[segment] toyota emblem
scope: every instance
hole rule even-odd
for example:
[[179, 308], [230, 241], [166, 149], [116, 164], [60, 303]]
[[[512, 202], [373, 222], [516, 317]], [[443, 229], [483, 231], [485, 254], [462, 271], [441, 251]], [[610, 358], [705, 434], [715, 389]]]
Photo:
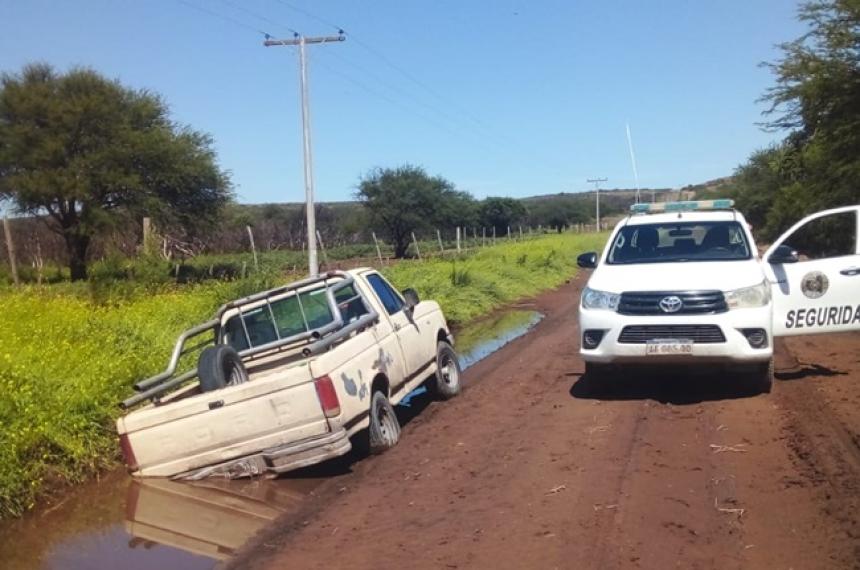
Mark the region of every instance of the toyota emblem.
[[683, 303], [681, 299], [677, 296], [667, 296], [659, 301], [659, 308], [666, 313], [675, 313], [679, 311], [683, 307]]

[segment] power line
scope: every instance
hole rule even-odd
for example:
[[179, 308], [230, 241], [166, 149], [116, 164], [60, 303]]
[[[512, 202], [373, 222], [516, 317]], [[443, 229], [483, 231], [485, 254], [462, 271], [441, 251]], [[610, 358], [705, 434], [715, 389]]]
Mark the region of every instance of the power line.
[[302, 8], [284, 0], [276, 0], [277, 2], [314, 20], [347, 35], [357, 44], [413, 83], [421, 88], [443, 103], [459, 111], [459, 113], [489, 133], [493, 132], [491, 128], [467, 109], [440, 93], [407, 70], [395, 63], [382, 53], [371, 46], [353, 33]]
[[279, 3], [316, 21], [326, 26], [333, 28], [341, 34], [345, 34], [343, 28], [325, 20], [318, 16], [298, 6], [292, 4], [283, 0], [275, 0]]
[[267, 32], [226, 15], [197, 5], [186, 0], [176, 0], [177, 2], [207, 15], [227, 21], [244, 29], [252, 31], [266, 37], [271, 36]]
[[287, 30], [296, 35], [299, 35], [299, 32], [291, 27], [275, 21], [263, 15], [257, 13], [245, 7], [230, 0], [219, 0], [223, 3], [235, 9], [245, 13], [259, 20]]

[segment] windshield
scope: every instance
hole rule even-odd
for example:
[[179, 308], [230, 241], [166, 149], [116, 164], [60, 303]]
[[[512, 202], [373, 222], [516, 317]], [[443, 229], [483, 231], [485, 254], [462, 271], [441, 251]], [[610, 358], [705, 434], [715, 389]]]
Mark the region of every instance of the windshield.
[[613, 241], [607, 260], [609, 264], [624, 264], [690, 261], [707, 261], [742, 260], [751, 258], [750, 247], [740, 224], [735, 221], [698, 221], [696, 222], [670, 222], [655, 224], [627, 225], [620, 230]]

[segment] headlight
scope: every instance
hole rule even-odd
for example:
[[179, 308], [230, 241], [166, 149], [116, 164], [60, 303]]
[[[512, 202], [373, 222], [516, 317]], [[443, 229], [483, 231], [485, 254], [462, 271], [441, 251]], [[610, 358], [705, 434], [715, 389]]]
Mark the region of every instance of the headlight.
[[731, 291], [725, 292], [725, 298], [727, 305], [730, 309], [749, 308], [766, 306], [770, 301], [770, 286], [766, 281], [760, 284]]
[[582, 304], [584, 308], [591, 309], [595, 309], [616, 310], [620, 299], [620, 295], [592, 289], [586, 287], [582, 294]]

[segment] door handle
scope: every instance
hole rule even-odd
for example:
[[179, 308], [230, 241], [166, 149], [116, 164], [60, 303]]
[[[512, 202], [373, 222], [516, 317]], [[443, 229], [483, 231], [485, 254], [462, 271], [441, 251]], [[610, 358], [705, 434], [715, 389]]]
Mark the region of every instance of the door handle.
[[860, 267], [850, 267], [840, 271], [840, 274], [848, 276], [853, 276], [860, 275]]

